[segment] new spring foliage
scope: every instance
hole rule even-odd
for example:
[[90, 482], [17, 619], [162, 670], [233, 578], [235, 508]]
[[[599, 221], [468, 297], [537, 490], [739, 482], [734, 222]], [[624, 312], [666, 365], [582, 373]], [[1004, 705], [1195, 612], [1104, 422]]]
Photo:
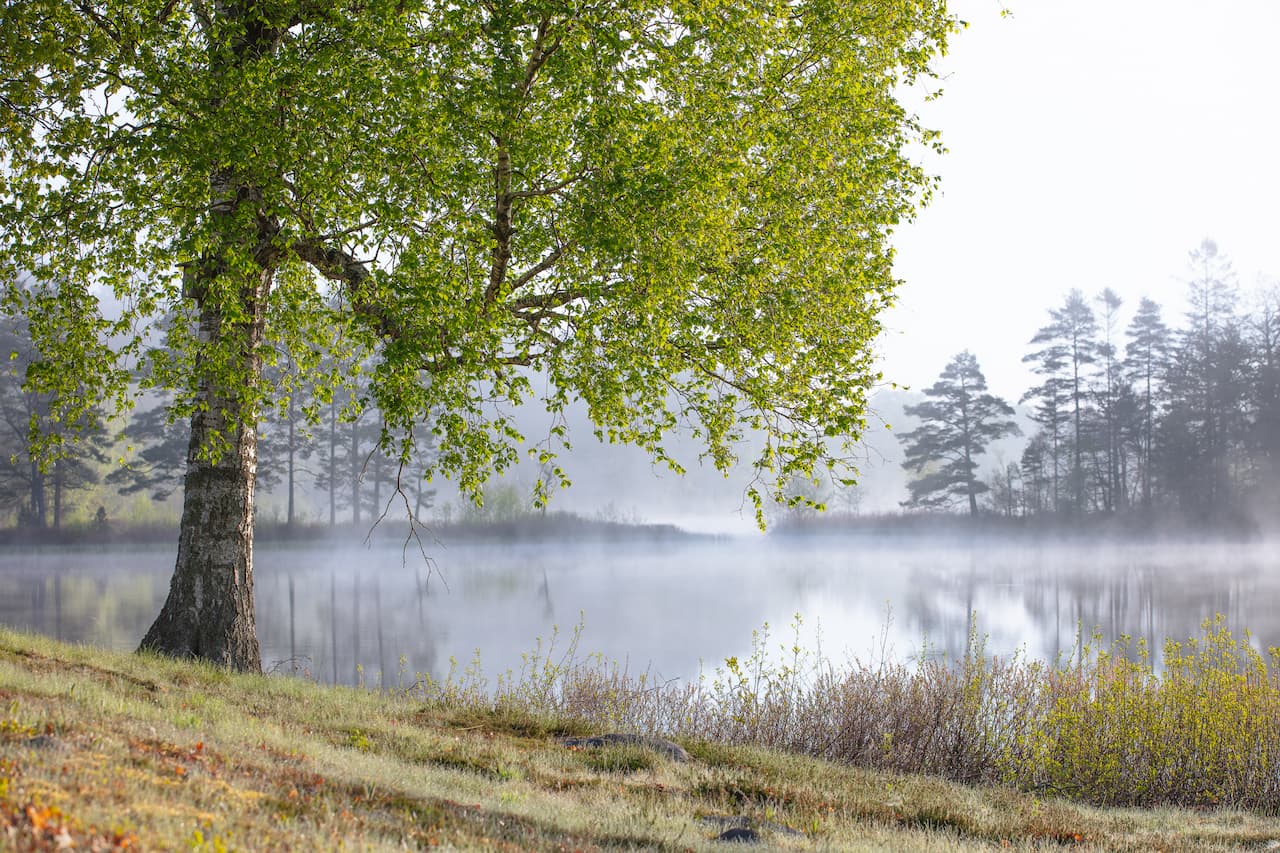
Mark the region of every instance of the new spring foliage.
[[[889, 233], [926, 198], [932, 180], [907, 154], [938, 142], [897, 99], [904, 85], [926, 76], [956, 24], [943, 2], [797, 0], [640, 2], [365, 3], [33, 0], [0, 8], [0, 49], [0, 268], [11, 283], [10, 307], [28, 314], [48, 366], [30, 371], [29, 383], [57, 394], [69, 422], [86, 395], [125, 402], [132, 368], [145, 364], [151, 381], [180, 391], [179, 415], [210, 404], [197, 389], [217, 387], [231, 423], [253, 422], [269, 394], [258, 371], [284, 351], [325, 390], [338, 380], [319, 368], [322, 353], [335, 347], [376, 353], [371, 394], [407, 457], [412, 426], [433, 410], [440, 454], [436, 469], [476, 493], [484, 477], [511, 464], [522, 440], [509, 417], [510, 405], [539, 396], [553, 416], [579, 398], [604, 438], [637, 444], [670, 465], [663, 439], [680, 423], [695, 431], [715, 464], [727, 470], [747, 429], [767, 437], [755, 462], [763, 482], [779, 483], [839, 456], [830, 440], [860, 433], [878, 313], [893, 297]], [[550, 461], [566, 437], [555, 426], [532, 453]], [[155, 329], [161, 317], [176, 319], [162, 340]], [[202, 332], [185, 296], [200, 304]], [[228, 450], [211, 439], [208, 456]]]

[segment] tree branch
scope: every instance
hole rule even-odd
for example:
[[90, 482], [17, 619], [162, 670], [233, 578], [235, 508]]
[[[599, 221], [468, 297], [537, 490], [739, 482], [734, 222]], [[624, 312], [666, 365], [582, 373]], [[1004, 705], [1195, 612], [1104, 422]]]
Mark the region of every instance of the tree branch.
[[569, 288], [540, 294], [530, 294], [515, 300], [510, 306], [512, 311], [517, 312], [532, 309], [555, 309], [578, 299], [586, 298], [587, 292], [580, 288]]
[[398, 339], [403, 336], [399, 324], [375, 299], [370, 291], [373, 277], [365, 264], [347, 252], [326, 244], [318, 237], [303, 237], [293, 240], [292, 249], [298, 258], [311, 266], [328, 279], [339, 282], [345, 286], [355, 313], [372, 322], [382, 336], [393, 339]]
[[497, 161], [494, 172], [495, 191], [494, 206], [494, 220], [489, 226], [495, 237], [489, 280], [483, 298], [486, 307], [493, 304], [497, 299], [505, 279], [512, 252], [511, 241], [514, 231], [512, 220], [512, 196], [510, 189], [512, 172], [509, 152], [503, 139], [498, 139]]
[[523, 287], [539, 275], [553, 267], [566, 252], [573, 248], [574, 244], [571, 240], [570, 242], [557, 247], [540, 262], [516, 279], [512, 286], [513, 291]]
[[559, 36], [549, 47], [543, 47], [550, 25], [550, 16], [543, 16], [539, 23], [538, 29], [535, 39], [533, 50], [527, 63], [525, 77], [521, 85], [520, 94], [522, 99], [526, 97], [531, 89], [538, 73], [548, 59], [559, 47], [561, 43]]
[[518, 200], [553, 195], [557, 194], [583, 178], [587, 174], [584, 170], [554, 185], [530, 190], [517, 191], [508, 193], [509, 199]]

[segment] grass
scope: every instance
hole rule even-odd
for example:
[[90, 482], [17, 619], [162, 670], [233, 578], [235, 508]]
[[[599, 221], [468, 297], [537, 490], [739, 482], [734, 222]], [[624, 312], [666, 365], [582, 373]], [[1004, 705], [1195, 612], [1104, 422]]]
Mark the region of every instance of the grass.
[[667, 735], [726, 744], [755, 745], [878, 770], [937, 776], [964, 783], [1000, 783], [1023, 790], [1062, 794], [1098, 805], [1239, 807], [1280, 814], [1280, 650], [1257, 651], [1248, 635], [1234, 637], [1220, 617], [1204, 622], [1201, 637], [1165, 644], [1157, 662], [1146, 645], [1123, 640], [1109, 648], [1097, 637], [1080, 641], [1076, 657], [1050, 665], [1018, 656], [1001, 659], [985, 655], [982, 638], [972, 631], [966, 656], [954, 662], [923, 655], [916, 664], [894, 661], [833, 663], [805, 649], [798, 616], [793, 641], [773, 647], [767, 626], [754, 634], [753, 653], [743, 660], [735, 658], [693, 684], [656, 684], [597, 659], [579, 659], [574, 638], [563, 655], [542, 646], [526, 656], [523, 670], [491, 687], [475, 675], [479, 667], [416, 687], [424, 701], [443, 707], [507, 708], [581, 722], [596, 729]]
[[[398, 849], [434, 846], [504, 850], [711, 850], [720, 831], [744, 822], [758, 829], [771, 849], [809, 850], [956, 850], [1007, 849], [1184, 850], [1262, 848], [1280, 837], [1280, 819], [1233, 808], [1106, 808], [994, 783], [965, 785], [934, 775], [913, 775], [747, 744], [679, 736], [692, 758], [683, 764], [631, 744], [576, 750], [561, 746], [559, 737], [599, 733], [606, 717], [567, 713], [588, 707], [582, 693], [565, 692], [565, 672], [547, 672], [545, 658], [535, 660], [529, 674], [482, 699], [459, 681], [382, 693], [318, 685], [298, 679], [237, 675], [203, 665], [100, 651], [0, 629], [0, 848], [121, 850]], [[610, 713], [623, 710], [616, 696]]]

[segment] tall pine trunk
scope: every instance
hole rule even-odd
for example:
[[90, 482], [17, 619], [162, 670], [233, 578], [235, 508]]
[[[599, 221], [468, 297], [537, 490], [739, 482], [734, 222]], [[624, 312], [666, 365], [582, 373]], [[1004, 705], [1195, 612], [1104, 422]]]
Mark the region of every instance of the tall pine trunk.
[[52, 502], [53, 514], [52, 528], [56, 531], [61, 530], [62, 512], [62, 500], [64, 481], [64, 472], [62, 459], [54, 460], [52, 477], [53, 483], [53, 498]]
[[336, 401], [330, 400], [328, 472], [329, 524], [331, 528], [336, 526], [337, 490], [337, 484], [338, 472], [336, 450], [337, 446], [337, 406]]
[[361, 522], [360, 487], [361, 463], [359, 457], [360, 450], [359, 445], [359, 425], [358, 418], [350, 423], [350, 483], [352, 514], [352, 526], [358, 526]]
[[32, 526], [43, 530], [47, 525], [47, 520], [45, 489], [45, 475], [41, 470], [38, 462], [33, 458], [30, 462], [30, 517], [28, 523]]

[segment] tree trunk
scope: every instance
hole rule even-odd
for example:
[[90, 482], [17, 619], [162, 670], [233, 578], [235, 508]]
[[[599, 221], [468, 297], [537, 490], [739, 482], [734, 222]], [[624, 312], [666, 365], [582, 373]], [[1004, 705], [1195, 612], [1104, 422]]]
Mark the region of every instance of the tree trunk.
[[336, 429], [337, 418], [336, 401], [331, 400], [330, 405], [328, 476], [329, 524], [331, 528], [336, 526], [336, 498], [338, 473], [336, 451], [337, 442]]
[[[168, 596], [160, 613], [142, 641], [140, 648], [182, 658], [198, 658], [242, 671], [261, 672], [261, 655], [256, 633], [253, 587], [253, 516], [257, 466], [256, 413], [234, 386], [224, 393], [217, 377], [201, 372], [198, 409], [192, 418], [177, 561]], [[242, 372], [235, 381], [257, 384], [261, 374], [260, 350], [266, 298], [272, 276], [269, 268], [260, 272], [259, 289], [247, 298], [254, 318], [244, 329]], [[205, 304], [201, 310], [201, 340], [213, 342], [221, 332], [218, 307]], [[225, 449], [213, 460], [207, 451], [216, 436]]]
[[[978, 514], [978, 506], [976, 496], [977, 492], [976, 485], [976, 479], [973, 474], [973, 465], [970, 451], [968, 434], [966, 434], [964, 452], [966, 468], [966, 488], [970, 515], [975, 518]], [[968, 428], [966, 423], [966, 433]]]
[[30, 524], [39, 529], [44, 529], [47, 525], [46, 498], [45, 493], [45, 475], [40, 469], [39, 463], [33, 459], [30, 463], [31, 480], [30, 515]]
[[256, 476], [256, 429], [252, 426], [239, 427], [227, 437], [233, 448], [214, 464], [201, 457], [201, 447], [214, 417], [202, 412], [193, 416], [177, 562], [166, 604], [141, 643], [141, 647], [177, 657], [206, 659], [242, 671], [260, 671], [261, 661], [255, 626], [252, 567], [253, 525], [253, 495]]
[[[222, 244], [210, 246], [198, 261], [184, 268], [183, 291], [198, 305], [200, 350], [196, 360], [197, 391], [184, 482], [184, 502], [175, 570], [166, 602], [139, 647], [180, 658], [197, 658], [242, 671], [261, 672], [261, 654], [256, 634], [253, 576], [254, 497], [257, 469], [257, 415], [268, 299], [280, 255], [279, 224], [254, 181], [227, 165], [210, 173], [209, 221]], [[280, 32], [253, 3], [240, 0], [213, 3], [220, 30], [233, 34], [229, 42], [210, 47], [209, 79], [218, 79], [222, 72], [260, 61], [277, 50]]]
[[361, 520], [360, 487], [361, 464], [359, 456], [359, 425], [358, 419], [352, 421], [350, 428], [350, 480], [352, 515], [352, 524], [358, 526]]
[[61, 458], [53, 462], [53, 500], [52, 504], [53, 512], [52, 528], [56, 531], [61, 530], [62, 510], [62, 498], [64, 475]]
[[293, 399], [291, 395], [288, 406], [288, 416], [289, 420], [288, 433], [288, 490], [287, 519], [286, 524], [290, 529], [295, 525], [295, 468], [296, 446], [296, 429], [295, 425], [296, 417]]

